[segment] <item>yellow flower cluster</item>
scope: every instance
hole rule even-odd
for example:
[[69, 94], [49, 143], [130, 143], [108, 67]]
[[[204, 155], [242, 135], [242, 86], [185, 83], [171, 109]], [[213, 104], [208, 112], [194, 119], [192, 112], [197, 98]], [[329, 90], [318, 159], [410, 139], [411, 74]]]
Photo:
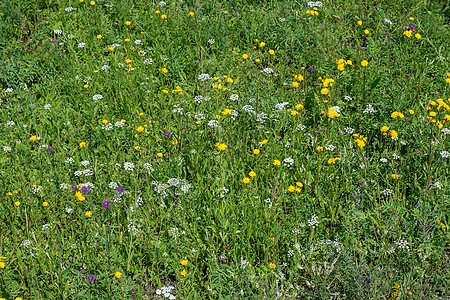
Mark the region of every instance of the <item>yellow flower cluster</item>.
[[221, 90], [225, 91], [228, 89], [222, 84], [226, 82], [229, 83], [233, 83], [234, 81], [232, 78], [227, 76], [228, 75], [223, 75], [223, 80], [222, 78], [214, 77], [214, 81], [218, 81], [212, 87], [212, 88]]
[[[425, 108], [429, 111], [429, 115], [427, 118], [430, 122], [431, 123], [435, 124], [438, 128], [443, 128], [444, 124], [448, 121], [450, 121], [450, 115], [446, 114], [442, 116], [442, 120], [439, 120], [438, 116], [439, 110], [440, 112], [443, 108], [447, 111], [448, 111], [450, 110], [450, 106], [441, 98], [440, 98], [435, 101], [430, 101], [428, 106]], [[450, 103], [450, 97], [446, 100]], [[432, 110], [435, 109], [436, 111]]]
[[3, 260], [6, 259], [6, 257], [0, 256], [0, 268], [3, 268], [1, 269], [5, 268], [6, 265], [4, 261], [3, 263]]
[[317, 7], [313, 7], [313, 8], [312, 10], [308, 10], [307, 9], [306, 14], [309, 14], [313, 16], [317, 16], [319, 15], [318, 10], [318, 8]]
[[336, 59], [336, 62], [338, 70], [342, 71], [344, 70], [346, 65], [352, 65], [352, 61], [350, 60], [340, 59]]
[[296, 182], [296, 185], [294, 186], [292, 185], [288, 187], [288, 191], [291, 192], [295, 192], [300, 193], [302, 190], [303, 184], [300, 182]]
[[304, 79], [303, 75], [300, 74], [296, 75], [298, 74], [293, 74], [294, 80], [296, 80], [292, 82], [292, 86], [295, 88], [298, 88], [299, 86], [299, 82], [304, 81]]
[[339, 161], [342, 160], [338, 157], [334, 158], [332, 158], [328, 159], [328, 164], [334, 164]]
[[446, 82], [450, 84], [450, 73], [445, 74], [447, 75]]
[[392, 118], [394, 119], [398, 117], [402, 119], [404, 118], [404, 115], [400, 112], [395, 111], [391, 114], [391, 118]]
[[292, 116], [295, 116], [299, 114], [299, 110], [301, 110], [305, 107], [301, 104], [297, 104], [296, 106], [295, 104], [295, 110], [292, 110], [291, 113]]
[[341, 117], [340, 116], [340, 114], [337, 114], [334, 108], [329, 108], [327, 113], [327, 117], [332, 119], [337, 118]]
[[180, 86], [176, 86], [176, 87], [173, 91], [172, 89], [172, 93], [177, 93], [182, 94], [183, 92]]
[[359, 135], [355, 134], [352, 136], [356, 137], [356, 141], [355, 139], [354, 141], [358, 146], [360, 149], [361, 150], [363, 149], [366, 144], [367, 138], [362, 135]]

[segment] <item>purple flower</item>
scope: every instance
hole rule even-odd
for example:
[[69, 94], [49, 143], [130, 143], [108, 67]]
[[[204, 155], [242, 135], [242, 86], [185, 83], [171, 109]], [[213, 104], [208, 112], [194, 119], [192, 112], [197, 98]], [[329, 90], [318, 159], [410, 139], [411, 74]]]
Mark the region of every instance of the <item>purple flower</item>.
[[172, 136], [170, 132], [168, 130], [165, 134], [166, 137], [169, 138]]
[[56, 39], [52, 39], [51, 42], [52, 44], [56, 44], [58, 41]]
[[73, 184], [72, 187], [73, 190], [76, 190], [77, 189], [77, 185], [75, 184]]
[[91, 274], [87, 276], [87, 280], [93, 282], [95, 281], [95, 276]]
[[89, 189], [85, 186], [84, 185], [81, 189], [82, 194], [83, 193], [86, 193], [88, 190]]
[[110, 206], [110, 202], [108, 200], [104, 200], [106, 201], [103, 201], [102, 206], [103, 209], [108, 209]]
[[307, 70], [312, 73], [314, 72], [314, 68], [312, 67], [311, 67]]
[[413, 24], [410, 24], [409, 29], [410, 30], [415, 30], [416, 28], [417, 27]]
[[48, 146], [47, 148], [49, 151], [53, 151], [53, 147], [52, 146]]
[[117, 193], [122, 194], [124, 193], [124, 187], [118, 187], [117, 189]]

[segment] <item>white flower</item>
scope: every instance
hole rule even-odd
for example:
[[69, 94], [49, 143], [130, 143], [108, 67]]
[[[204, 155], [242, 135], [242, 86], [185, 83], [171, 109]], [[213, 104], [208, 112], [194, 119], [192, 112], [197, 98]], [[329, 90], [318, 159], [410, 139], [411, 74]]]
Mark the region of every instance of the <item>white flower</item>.
[[103, 99], [103, 96], [100, 94], [96, 94], [98, 95], [95, 95], [91, 98], [94, 100], [99, 100]]
[[371, 104], [367, 104], [366, 107], [366, 109], [362, 112], [365, 113], [372, 113], [376, 112], [376, 110]]
[[246, 111], [246, 112], [255, 114], [255, 112], [254, 108], [250, 105], [246, 105], [242, 107], [242, 110]]
[[263, 72], [267, 74], [269, 74], [273, 73], [273, 69], [269, 68], [265, 68], [264, 70], [263, 68]]
[[393, 24], [390, 20], [385, 18], [384, 20], [383, 18], [383, 23], [386, 24], [392, 25]]
[[84, 173], [81, 171], [75, 171], [74, 174], [74, 176], [78, 177], [82, 175]]
[[83, 169], [83, 175], [86, 176], [92, 176], [93, 175], [93, 171], [89, 169], [85, 169], [84, 171]]
[[441, 153], [440, 151], [440, 156], [444, 158], [446, 158], [450, 157], [450, 152], [446, 151], [442, 151]]
[[74, 159], [71, 157], [67, 158], [65, 161], [65, 163], [69, 163], [70, 164], [74, 163]]
[[323, 3], [320, 1], [315, 2], [311, 1], [307, 3], [307, 6], [310, 7], [322, 7]]
[[194, 101], [197, 103], [202, 103], [203, 99], [203, 96], [199, 95], [194, 97]]
[[86, 160], [82, 161], [81, 164], [82, 166], [86, 166], [90, 164], [90, 162]]
[[174, 106], [174, 107], [172, 111], [173, 113], [177, 113], [178, 114], [183, 115], [183, 108], [179, 107], [179, 105], [177, 104], [175, 105]]
[[85, 43], [84, 42], [80, 42], [78, 45], [78, 48], [84, 48], [85, 47]]
[[381, 158], [380, 161], [385, 163], [389, 161], [385, 158]]
[[326, 145], [324, 146], [325, 150], [330, 151], [334, 151], [336, 147], [334, 145], [328, 144], [330, 145]]
[[219, 127], [219, 124], [217, 120], [211, 120], [208, 122], [208, 126], [212, 127], [213, 128]]
[[302, 124], [298, 124], [296, 128], [298, 130], [304, 131], [306, 128], [306, 126]]
[[54, 33], [58, 35], [62, 33], [62, 29], [57, 29], [53, 31], [55, 32]]
[[110, 123], [106, 123], [108, 124], [102, 124], [102, 128], [103, 130], [107, 130], [108, 131], [113, 129], [113, 125]]
[[105, 66], [104, 64], [101, 68], [101, 70], [106, 71], [110, 69], [110, 67], [109, 66], [105, 64]]
[[344, 95], [344, 99], [348, 101], [352, 101], [353, 99], [349, 96], [346, 95], [345, 97]]
[[51, 104], [46, 104], [45, 106], [44, 104], [44, 109], [48, 110], [52, 107]]
[[108, 186], [110, 188], [116, 190], [118, 188], [118, 184], [115, 182], [110, 182]]
[[389, 196], [393, 194], [393, 191], [390, 189], [386, 189], [380, 192], [380, 193], [386, 196]]
[[42, 227], [42, 231], [43, 233], [47, 233], [47, 231], [50, 227], [51, 230], [52, 226], [51, 224], [44, 224]]
[[352, 134], [357, 130], [350, 127], [346, 127], [345, 126], [344, 131], [349, 134]]
[[230, 96], [230, 100], [235, 101], [237, 101], [239, 99], [239, 95], [235, 94], [233, 94]]
[[150, 66], [153, 62], [152, 58], [149, 58], [145, 59], [143, 63], [146, 64], [150, 64]]
[[5, 152], [10, 152], [12, 150], [11, 147], [7, 146], [4, 146], [3, 149]]
[[401, 239], [400, 241], [395, 243], [398, 247], [400, 249], [405, 249], [409, 251], [408, 241], [404, 240], [406, 239]]
[[311, 219], [307, 221], [308, 225], [309, 226], [315, 228], [319, 223], [317, 219], [319, 218], [314, 214], [311, 218]]
[[266, 113], [262, 112], [260, 114], [259, 112], [256, 116], [256, 121], [259, 122], [264, 123], [265, 121], [268, 117], [268, 115]]
[[66, 8], [65, 9], [66, 12], [70, 12], [76, 9], [72, 7], [68, 7]]
[[4, 90], [6, 91], [5, 92], [9, 93], [13, 92], [13, 89], [12, 88], [8, 88]]
[[440, 131], [445, 135], [446, 135], [450, 134], [450, 129], [446, 128], [444, 128]]
[[211, 45], [213, 45], [215, 43], [215, 39], [209, 39], [207, 42]]
[[65, 209], [68, 214], [72, 214], [74, 210], [71, 208], [67, 208]]
[[124, 125], [125, 124], [120, 121], [118, 121], [113, 125], [119, 128], [123, 127]]
[[29, 240], [24, 240], [22, 244], [24, 246], [22, 247], [29, 248], [31, 245], [31, 241]]
[[138, 39], [139, 40], [135, 40], [134, 43], [137, 45], [141, 44], [142, 41]]
[[177, 186], [180, 182], [178, 178], [172, 178], [168, 180], [167, 183], [170, 186]]
[[124, 167], [125, 170], [129, 171], [133, 171], [135, 166], [134, 165], [133, 163], [129, 162], [125, 162], [123, 167]]
[[284, 162], [283, 165], [287, 167], [291, 167], [294, 163], [294, 160], [290, 157], [286, 158], [282, 161]]
[[205, 118], [204, 114], [196, 114], [195, 113], [194, 118], [199, 121], [206, 119]]
[[202, 73], [204, 74], [200, 74], [198, 77], [198, 80], [202, 81], [206, 81], [211, 79], [210, 75], [205, 73]]
[[13, 121], [8, 121], [5, 125], [5, 127], [11, 127], [15, 125], [15, 122]]
[[150, 172], [154, 171], [154, 170], [153, 166], [149, 163], [146, 163], [143, 165], [146, 170]]
[[285, 109], [285, 106], [289, 105], [289, 102], [282, 102], [284, 103], [279, 103], [275, 105], [275, 109], [281, 112], [282, 111]]

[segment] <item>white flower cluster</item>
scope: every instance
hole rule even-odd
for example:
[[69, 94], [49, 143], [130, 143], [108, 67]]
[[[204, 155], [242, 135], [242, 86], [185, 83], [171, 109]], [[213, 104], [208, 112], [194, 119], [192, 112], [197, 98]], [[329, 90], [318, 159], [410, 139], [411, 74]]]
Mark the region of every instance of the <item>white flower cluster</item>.
[[91, 98], [94, 100], [99, 100], [103, 99], [103, 96], [100, 94], [96, 94], [98, 95], [95, 95]]
[[309, 1], [311, 2], [307, 2], [307, 6], [310, 7], [322, 7], [323, 3], [320, 1], [315, 2], [313, 1]]
[[33, 194], [37, 194], [39, 192], [43, 190], [43, 187], [41, 186], [33, 186], [31, 190], [31, 191]]
[[371, 104], [367, 104], [366, 107], [366, 109], [362, 112], [365, 113], [372, 113], [376, 112], [376, 110]]
[[283, 165], [289, 168], [294, 164], [294, 160], [290, 157], [286, 158], [283, 161]]
[[208, 126], [212, 127], [210, 128], [215, 128], [219, 127], [219, 124], [217, 120], [211, 120], [208, 122]]
[[328, 144], [324, 146], [325, 150], [330, 151], [334, 151], [336, 147], [334, 145]]
[[3, 149], [5, 152], [10, 152], [12, 150], [11, 147], [7, 146], [4, 146]]
[[66, 163], [70, 164], [74, 163], [74, 159], [71, 157], [70, 157], [66, 159], [65, 162]]
[[259, 112], [256, 116], [256, 121], [259, 122], [264, 123], [265, 121], [268, 117], [268, 115], [266, 113], [262, 112], [260, 114]]
[[350, 96], [346, 95], [345, 97], [344, 95], [344, 99], [347, 101], [352, 101], [353, 100]]
[[442, 151], [441, 153], [440, 151], [440, 155], [442, 158], [446, 158], [450, 157], [450, 152], [446, 151]]
[[66, 12], [70, 12], [76, 9], [72, 7], [68, 7], [66, 8], [65, 9]]
[[211, 46], [212, 45], [215, 43], [215, 39], [208, 39], [207, 43], [208, 42]]
[[226, 187], [221, 187], [223, 188], [219, 188], [218, 193], [219, 191], [219, 196], [220, 198], [224, 198], [229, 191]]
[[264, 70], [263, 68], [263, 72], [267, 74], [269, 74], [273, 73], [273, 69], [269, 68], [265, 68]]
[[211, 80], [211, 78], [209, 74], [205, 73], [201, 74], [200, 74], [198, 78], [198, 80], [203, 81]]
[[48, 110], [52, 107], [51, 104], [45, 104], [44, 107], [44, 109]]
[[118, 188], [118, 184], [115, 182], [110, 182], [108, 186], [110, 189], [116, 190]]
[[382, 195], [389, 196], [393, 194], [393, 191], [390, 189], [386, 189], [380, 192]]
[[230, 100], [235, 101], [239, 100], [239, 95], [235, 94], [233, 94], [230, 96]]
[[409, 245], [408, 241], [404, 240], [406, 239], [401, 239], [400, 241], [395, 243], [399, 249], [405, 249], [409, 251], [410, 249], [408, 245]]
[[129, 162], [125, 162], [123, 166], [125, 170], [129, 171], [133, 171], [135, 166], [134, 165], [133, 163]]
[[155, 293], [158, 295], [161, 295], [165, 297], [165, 298], [169, 298], [169, 300], [173, 300], [177, 298], [172, 294], [175, 289], [175, 287], [171, 286], [166, 287], [164, 286], [160, 288], [162, 289], [157, 289]]
[[275, 109], [281, 112], [282, 111], [285, 109], [285, 106], [289, 105], [289, 102], [282, 102], [284, 103], [279, 103], [275, 105]]
[[78, 48], [84, 48], [85, 47], [85, 43], [84, 42], [80, 42], [78, 45]]
[[315, 228], [319, 223], [318, 221], [318, 217], [314, 214], [311, 218], [310, 220], [307, 220], [308, 226]]

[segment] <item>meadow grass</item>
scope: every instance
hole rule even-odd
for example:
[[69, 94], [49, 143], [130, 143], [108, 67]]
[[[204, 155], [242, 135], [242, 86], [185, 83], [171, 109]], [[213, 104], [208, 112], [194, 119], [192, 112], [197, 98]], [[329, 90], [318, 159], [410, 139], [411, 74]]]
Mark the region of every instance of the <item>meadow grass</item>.
[[449, 183], [450, 65], [450, 7], [445, 1], [331, 1], [303, 3], [296, 1], [121, 1], [3, 0], [0, 12], [0, 189], [0, 299], [445, 299], [450, 296], [449, 237], [450, 187]]

